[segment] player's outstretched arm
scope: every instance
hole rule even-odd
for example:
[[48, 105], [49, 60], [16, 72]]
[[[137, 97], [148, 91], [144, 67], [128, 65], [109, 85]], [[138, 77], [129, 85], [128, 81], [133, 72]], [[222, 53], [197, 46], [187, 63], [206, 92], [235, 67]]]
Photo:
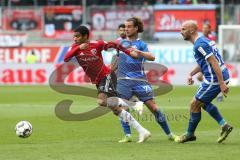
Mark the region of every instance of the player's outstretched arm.
[[113, 48], [121, 51], [125, 53], [126, 54], [131, 56], [131, 50], [133, 49], [129, 48], [131, 49], [127, 49], [120, 44], [119, 44], [115, 42], [109, 41], [111, 42], [105, 42], [104, 45], [103, 49], [106, 50], [110, 49], [108, 48]]
[[150, 52], [146, 52], [135, 49], [134, 48], [135, 53], [136, 51], [138, 55], [141, 56], [150, 61], [154, 61], [155, 60], [155, 56]]
[[139, 50], [132, 48], [126, 48], [124, 47], [120, 44], [118, 44], [114, 42], [105, 42], [104, 47], [103, 46], [104, 50], [108, 50], [109, 48], [113, 48], [119, 50], [128, 55], [134, 58], [138, 58], [138, 56], [142, 53], [138, 53], [140, 52], [149, 54], [150, 55], [146, 57], [148, 58], [144, 57], [148, 60], [152, 60], [152, 61], [155, 60], [155, 56], [153, 60], [152, 55], [151, 58], [149, 58], [151, 54], [151, 53], [139, 51]]
[[222, 72], [219, 65], [217, 60], [214, 55], [211, 55], [211, 56], [207, 58], [207, 60], [211, 65], [217, 77], [221, 90], [221, 91], [226, 98], [227, 92], [228, 94], [229, 89], [225, 83], [223, 77]]
[[64, 57], [64, 62], [66, 62], [70, 61], [72, 57], [76, 55], [78, 50], [80, 49], [78, 45], [71, 47], [68, 51]]

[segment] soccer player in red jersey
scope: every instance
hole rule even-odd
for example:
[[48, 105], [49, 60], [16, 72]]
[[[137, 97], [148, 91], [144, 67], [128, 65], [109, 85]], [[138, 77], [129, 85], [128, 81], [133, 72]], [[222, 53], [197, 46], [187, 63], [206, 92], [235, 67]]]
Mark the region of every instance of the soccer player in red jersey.
[[208, 38], [208, 39], [212, 41], [216, 41], [216, 37], [212, 34], [211, 27], [212, 26], [208, 23], [204, 24], [203, 23], [202, 31], [203, 35]]
[[[116, 86], [116, 76], [114, 72], [113, 72], [104, 64], [101, 52], [109, 48], [113, 48], [118, 49], [131, 56], [134, 58], [138, 55], [135, 50], [127, 50], [113, 42], [106, 42], [102, 40], [94, 41], [89, 41], [89, 31], [87, 27], [83, 26], [80, 26], [74, 30], [74, 43], [69, 49], [64, 58], [64, 61], [67, 62], [72, 59], [71, 58], [75, 57], [80, 65], [83, 69], [88, 77], [90, 78], [92, 83], [95, 84], [98, 90], [98, 104], [101, 106], [108, 106], [112, 110], [114, 114], [118, 116], [126, 122], [131, 126], [136, 129], [139, 134], [139, 138], [138, 142], [141, 143], [145, 141], [150, 136], [150, 132], [139, 124], [130, 113], [122, 108], [132, 108], [136, 110], [140, 108], [137, 102], [131, 102], [117, 97]], [[87, 43], [87, 47], [82, 47], [81, 44], [86, 45]]]

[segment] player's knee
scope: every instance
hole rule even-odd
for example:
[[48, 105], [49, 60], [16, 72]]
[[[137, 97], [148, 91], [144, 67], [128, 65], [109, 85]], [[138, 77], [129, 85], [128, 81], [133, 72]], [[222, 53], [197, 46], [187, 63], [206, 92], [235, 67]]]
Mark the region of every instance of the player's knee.
[[146, 105], [151, 112], [154, 113], [158, 111], [158, 107], [156, 103], [154, 102], [156, 101], [150, 100], [149, 100], [145, 102]]
[[106, 100], [100, 99], [99, 98], [97, 102], [99, 106], [107, 106], [107, 104]]
[[200, 112], [201, 110], [201, 106], [202, 108], [203, 103], [195, 99], [193, 100], [192, 101], [190, 105], [191, 106], [190, 109], [191, 112]]
[[119, 115], [121, 111], [122, 110], [118, 107], [113, 107], [111, 108], [112, 112], [116, 115]]
[[108, 107], [111, 108], [118, 106], [117, 100], [116, 97], [111, 97], [107, 98], [106, 102]]

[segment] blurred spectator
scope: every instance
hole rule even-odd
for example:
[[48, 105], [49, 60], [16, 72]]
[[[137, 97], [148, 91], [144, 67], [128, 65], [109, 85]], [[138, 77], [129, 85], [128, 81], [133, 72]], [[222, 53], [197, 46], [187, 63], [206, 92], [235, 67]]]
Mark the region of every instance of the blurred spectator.
[[193, 4], [193, 0], [185, 0], [185, 4]]
[[[127, 5], [142, 5], [144, 2], [145, 1], [150, 5], [159, 4], [183, 4], [181, 5], [188, 4], [220, 4], [221, 2], [221, 0], [91, 0], [86, 0], [88, 6], [96, 5], [94, 6], [103, 5], [114, 5], [114, 4], [122, 6]], [[35, 1], [38, 6], [55, 5], [82, 5], [82, 0], [10, 0], [0, 0], [0, 3], [4, 6], [8, 6], [8, 3], [11, 3], [13, 7], [14, 6], [33, 6]], [[225, 0], [225, 4], [239, 4], [240, 2], [239, 0], [233, 0], [229, 1]]]
[[148, 0], [131, 0], [131, 5], [144, 5], [142, 4], [147, 3], [149, 6], [149, 4]]
[[175, 5], [180, 3], [177, 1], [179, 0], [171, 0], [170, 3], [171, 4]]
[[93, 6], [102, 5], [112, 5], [113, 0], [86, 0], [87, 5], [90, 6], [88, 5], [92, 6], [95, 5]]
[[212, 41], [216, 41], [216, 38], [213, 34], [211, 30], [211, 25], [209, 23], [205, 23], [204, 25], [203, 23], [202, 31], [203, 35]]
[[38, 62], [38, 59], [36, 55], [34, 50], [32, 50], [30, 54], [27, 55], [26, 59], [26, 63], [29, 64], [34, 64]]
[[127, 0], [116, 0], [116, 5], [121, 6], [123, 6], [127, 5]]
[[163, 4], [163, 0], [156, 0], [156, 4]]

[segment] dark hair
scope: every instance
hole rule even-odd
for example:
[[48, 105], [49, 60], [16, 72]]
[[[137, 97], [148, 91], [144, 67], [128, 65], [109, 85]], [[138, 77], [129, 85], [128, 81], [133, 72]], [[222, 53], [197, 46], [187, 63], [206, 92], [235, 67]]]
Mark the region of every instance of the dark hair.
[[33, 49], [31, 52], [32, 55], [35, 55], [35, 51]]
[[128, 21], [132, 21], [134, 26], [134, 27], [138, 27], [138, 33], [142, 33], [144, 30], [143, 23], [141, 19], [137, 17], [133, 17], [126, 20]]
[[208, 23], [204, 23], [204, 25], [205, 25], [210, 29], [211, 29], [211, 25]]
[[74, 32], [79, 32], [82, 36], [87, 35], [89, 38], [89, 29], [85, 26], [82, 25], [80, 26], [75, 29], [74, 28]]
[[118, 29], [123, 28], [125, 28], [125, 24], [120, 24], [118, 27]]

